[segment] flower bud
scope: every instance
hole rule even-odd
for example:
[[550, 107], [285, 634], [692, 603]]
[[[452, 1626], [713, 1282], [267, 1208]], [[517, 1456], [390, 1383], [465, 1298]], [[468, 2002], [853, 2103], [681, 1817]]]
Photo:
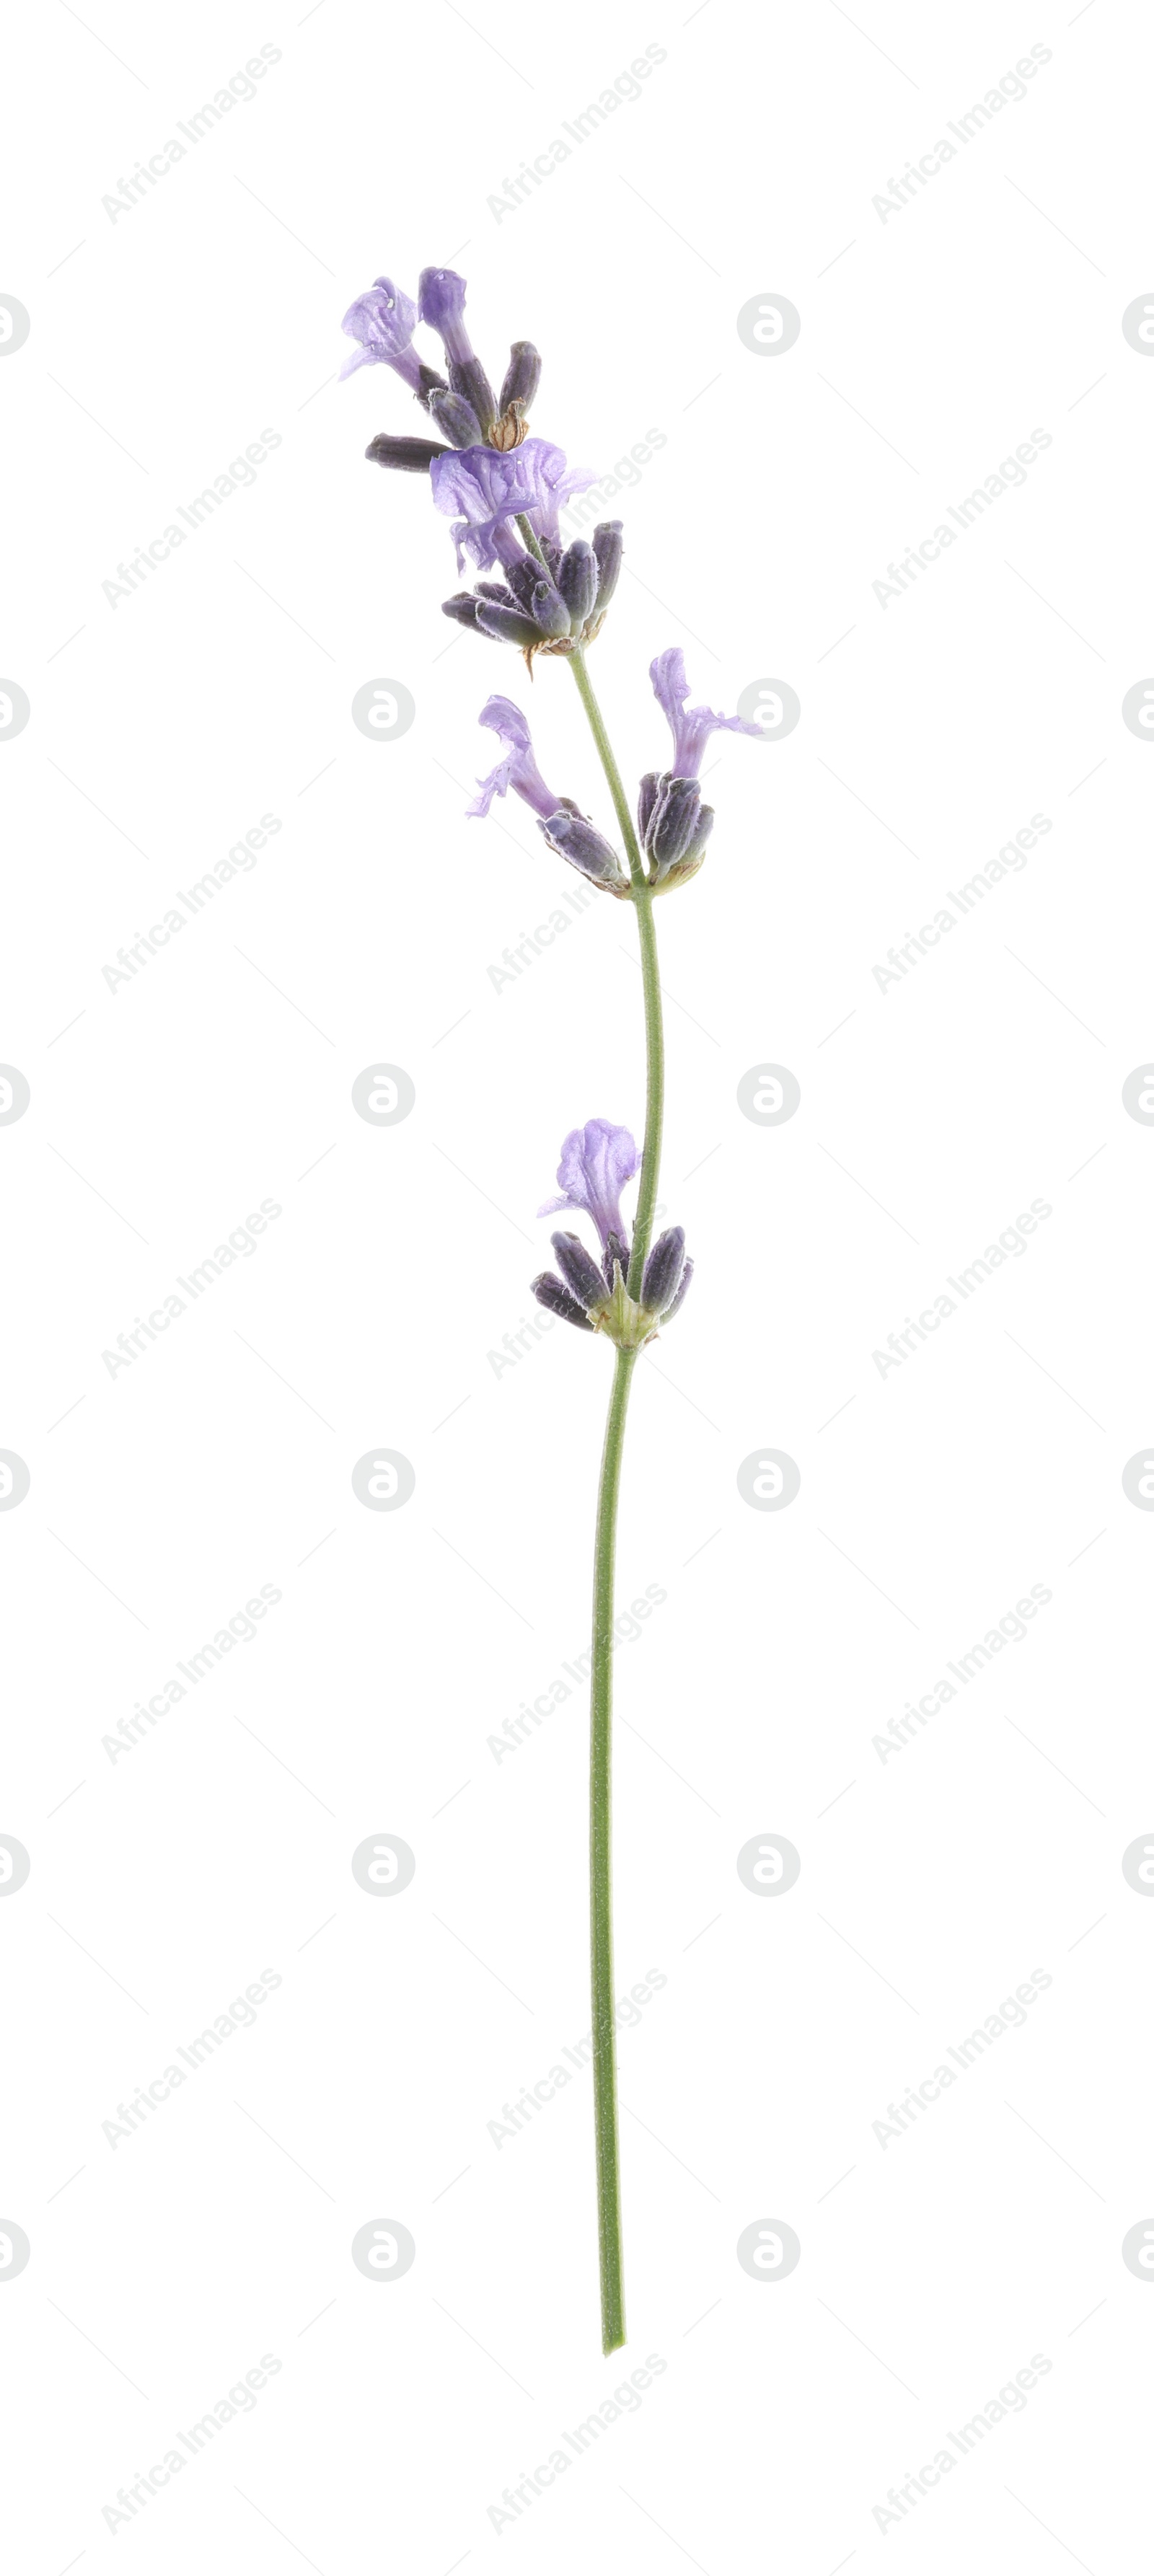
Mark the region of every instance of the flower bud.
[[442, 444], [417, 437], [400, 436], [382, 432], [371, 440], [365, 452], [366, 458], [383, 466], [412, 473], [426, 472], [435, 457], [449, 452]]
[[629, 1262], [629, 1246], [624, 1236], [612, 1229], [607, 1236], [602, 1266], [607, 1284], [612, 1293], [616, 1284], [615, 1271], [619, 1266], [623, 1277], [627, 1277]]
[[667, 1309], [679, 1284], [684, 1261], [685, 1232], [683, 1227], [677, 1226], [665, 1231], [651, 1249], [645, 1265], [641, 1291], [641, 1304], [661, 1314]]
[[562, 558], [557, 575], [557, 587], [569, 612], [571, 632], [578, 635], [592, 612], [597, 595], [599, 574], [596, 556], [588, 540], [580, 537], [571, 543]]
[[621, 898], [630, 893], [629, 879], [612, 847], [584, 816], [559, 808], [539, 825], [551, 848], [594, 882]]
[[581, 1329], [590, 1331], [594, 1329], [581, 1306], [554, 1274], [546, 1270], [531, 1283], [532, 1293], [537, 1301], [554, 1314]]
[[470, 405], [480, 425], [482, 437], [488, 439], [495, 423], [495, 403], [491, 387], [480, 360], [472, 356], [463, 361], [449, 360], [449, 380], [451, 389]]
[[661, 781], [659, 773], [651, 772], [645, 774], [640, 781], [637, 814], [639, 836], [643, 846], [647, 844], [648, 829], [657, 800]]
[[564, 599], [549, 577], [543, 574], [535, 583], [532, 594], [531, 613], [542, 635], [554, 639], [570, 634], [570, 615]]
[[598, 1263], [576, 1232], [559, 1232], [552, 1235], [551, 1241], [561, 1277], [586, 1312], [599, 1307], [605, 1297], [605, 1284]]
[[512, 644], [523, 650], [540, 645], [543, 639], [539, 628], [517, 608], [479, 599], [476, 604], [476, 629], [496, 640]]
[[662, 1320], [666, 1324], [672, 1321], [683, 1305], [694, 1271], [694, 1263], [691, 1258], [686, 1259], [678, 1287], [671, 1303], [665, 1310]]
[[621, 565], [623, 551], [622, 536], [622, 522], [618, 520], [600, 524], [595, 527], [592, 541], [599, 572], [599, 581], [596, 602], [597, 611], [603, 613], [612, 597], [616, 587]]
[[477, 631], [479, 602], [471, 592], [460, 592], [442, 603], [442, 613], [472, 631]]
[[461, 449], [481, 443], [481, 426], [472, 407], [459, 393], [446, 390], [430, 394], [427, 407], [436, 425], [453, 447]]
[[689, 849], [694, 839], [700, 815], [700, 788], [696, 779], [666, 775], [661, 780], [657, 799], [650, 818], [647, 841], [655, 879], [660, 879]]
[[498, 405], [499, 414], [503, 417], [514, 402], [519, 402], [527, 413], [535, 400], [541, 375], [542, 361], [532, 341], [519, 341], [512, 345], [509, 364], [502, 384]]

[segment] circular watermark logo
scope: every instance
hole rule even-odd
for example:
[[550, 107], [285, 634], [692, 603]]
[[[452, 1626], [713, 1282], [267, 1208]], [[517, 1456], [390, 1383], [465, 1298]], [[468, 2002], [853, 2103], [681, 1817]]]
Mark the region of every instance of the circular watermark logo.
[[764, 1511], [781, 1510], [790, 1505], [800, 1491], [801, 1475], [797, 1464], [788, 1454], [775, 1449], [754, 1450], [739, 1466], [736, 1482], [742, 1497], [751, 1507]]
[[14, 1508], [24, 1500], [30, 1488], [30, 1472], [25, 1462], [18, 1454], [6, 1449], [0, 1449], [0, 1511]]
[[745, 721], [756, 725], [763, 740], [778, 741], [793, 731], [800, 720], [801, 702], [791, 685], [784, 680], [768, 677], [751, 681], [740, 693], [737, 700], [737, 712]]
[[18, 2223], [10, 2219], [0, 2218], [0, 2285], [12, 2280], [26, 2268], [30, 2258], [31, 2248], [28, 2236]]
[[407, 1843], [394, 1835], [378, 1834], [360, 1843], [352, 1855], [351, 1865], [353, 1877], [366, 1894], [376, 1897], [394, 1896], [408, 1887], [414, 1877], [416, 1865], [415, 1855]]
[[14, 679], [0, 678], [0, 742], [6, 742], [22, 732], [29, 722], [31, 711], [30, 701], [24, 689]]
[[358, 1115], [378, 1127], [396, 1125], [409, 1115], [415, 1103], [416, 1091], [412, 1078], [403, 1068], [393, 1064], [377, 1064], [367, 1068], [358, 1075], [352, 1086], [351, 1098]]
[[30, 1874], [30, 1855], [21, 1841], [6, 1834], [0, 1834], [0, 1899], [12, 1895], [24, 1886]]
[[1142, 355], [1154, 357], [1154, 295], [1142, 295], [1132, 301], [1124, 311], [1121, 325], [1124, 337], [1132, 348]]
[[1128, 2269], [1140, 2280], [1148, 2283], [1154, 2280], [1154, 2219], [1132, 2225], [1122, 2240], [1122, 2258]]
[[748, 299], [737, 315], [737, 332], [744, 345], [755, 354], [778, 356], [796, 344], [801, 328], [801, 317], [796, 307], [788, 298], [776, 293], [767, 292]]
[[753, 1122], [763, 1126], [776, 1126], [784, 1123], [795, 1114], [801, 1099], [800, 1084], [792, 1071], [782, 1065], [770, 1063], [752, 1067], [742, 1078], [737, 1088], [737, 1100], [742, 1113]]
[[758, 1897], [777, 1897], [787, 1892], [798, 1882], [801, 1866], [800, 1854], [793, 1842], [776, 1834], [762, 1834], [746, 1843], [737, 1854], [737, 1873], [744, 1886]]
[[416, 2253], [415, 2241], [409, 2230], [396, 2219], [386, 2218], [366, 2223], [355, 2233], [351, 2247], [352, 2259], [360, 2272], [371, 2282], [396, 2281], [412, 2267]]
[[1154, 1065], [1145, 1065], [1137, 1068], [1128, 1075], [1122, 1087], [1122, 1101], [1127, 1113], [1139, 1123], [1154, 1125]]
[[30, 1086], [23, 1072], [11, 1065], [0, 1063], [0, 1126], [15, 1123], [27, 1110], [31, 1097]]
[[18, 299], [6, 293], [0, 293], [0, 358], [15, 353], [28, 339], [31, 325], [28, 311]]
[[1154, 1449], [1150, 1452], [1140, 1451], [1130, 1458], [1122, 1472], [1123, 1491], [1132, 1504], [1143, 1510], [1154, 1511]]
[[366, 1452], [353, 1467], [351, 1479], [354, 1493], [366, 1507], [379, 1511], [395, 1510], [407, 1503], [415, 1489], [415, 1472], [409, 1460], [401, 1453], [383, 1448]]
[[368, 739], [376, 742], [393, 740], [406, 732], [413, 724], [416, 712], [415, 700], [406, 686], [396, 679], [378, 678], [366, 682], [355, 693], [351, 703], [353, 722]]
[[752, 2223], [743, 2230], [737, 2241], [737, 2259], [744, 2270], [757, 2282], [781, 2281], [798, 2266], [801, 2252], [800, 2240], [792, 2227], [781, 2219], [770, 2218]]
[[1123, 722], [1138, 739], [1148, 743], [1154, 740], [1154, 678], [1145, 678], [1134, 683], [1126, 692], [1121, 703]]
[[1154, 1897], [1154, 1836], [1143, 1836], [1131, 1843], [1123, 1853], [1121, 1865], [1123, 1875], [1128, 1885], [1136, 1892], [1145, 1897]]

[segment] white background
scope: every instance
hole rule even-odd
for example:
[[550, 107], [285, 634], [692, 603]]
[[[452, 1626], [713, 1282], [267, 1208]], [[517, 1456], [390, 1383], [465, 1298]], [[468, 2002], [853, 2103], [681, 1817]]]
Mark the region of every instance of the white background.
[[[1122, 694], [1151, 671], [1150, 363], [1122, 337], [1121, 312], [1154, 284], [1148, 213], [1149, 29], [1136, 9], [839, 7], [541, 12], [205, 6], [184, 24], [121, 0], [55, 1], [10, 35], [6, 276], [32, 327], [0, 370], [9, 445], [3, 672], [28, 693], [31, 721], [0, 747], [7, 848], [0, 1056], [28, 1077], [31, 1107], [4, 1129], [6, 1364], [0, 1443], [28, 1461], [31, 1492], [0, 1524], [7, 1601], [3, 1828], [31, 1852], [29, 1882], [2, 1906], [8, 2087], [0, 2203], [33, 2250], [0, 2294], [9, 2508], [27, 2576], [98, 2565], [441, 2576], [461, 2564], [831, 2572], [889, 2551], [921, 2570], [1142, 2566], [1152, 2300], [1120, 2242], [1150, 2212], [1148, 1907], [1119, 1864], [1154, 1821], [1148, 1683], [1151, 1520], [1124, 1497], [1121, 1469], [1149, 1436], [1150, 1153], [1120, 1089], [1151, 1043], [1150, 748], [1121, 722]], [[572, 882], [519, 807], [465, 822], [491, 689], [531, 706], [544, 774], [608, 826], [608, 805], [569, 679], [448, 627], [453, 554], [422, 486], [362, 462], [372, 432], [421, 425], [386, 369], [336, 385], [343, 309], [382, 270], [410, 290], [428, 261], [463, 269], [476, 341], [497, 381], [514, 336], [544, 351], [535, 427], [604, 475], [655, 427], [667, 442], [619, 499], [629, 565], [591, 664], [628, 779], [666, 753], [647, 663], [675, 641], [711, 706], [774, 674], [802, 699], [789, 740], [711, 746], [716, 829], [705, 873], [659, 912], [671, 1063], [663, 1202], [700, 1264], [686, 1312], [637, 1372], [623, 1496], [620, 1595], [665, 1594], [617, 1664], [617, 1984], [666, 1978], [620, 2045], [629, 2347], [600, 2359], [588, 2075], [501, 2142], [488, 2125], [587, 2031], [585, 1707], [579, 1691], [501, 1763], [487, 1741], [585, 1646], [593, 1496], [610, 1354], [559, 1327], [499, 1374], [490, 1357], [527, 1314], [561, 1136], [590, 1115], [642, 1121], [640, 994], [629, 911], [602, 899], [509, 986], [487, 972]], [[127, 2139], [101, 2126], [266, 1967], [282, 1977], [258, 2018]], [[247, 488], [114, 607], [101, 586], [268, 426], [282, 439]], [[1053, 829], [939, 947], [883, 992], [871, 970], [1040, 810]], [[872, 2126], [1036, 1968], [1053, 1980], [1017, 2027], [896, 2141]], [[114, 1378], [100, 1356], [267, 1197], [283, 1211], [246, 1256]], [[1052, 445], [939, 562], [883, 608], [871, 586], [1039, 426]], [[283, 1594], [258, 1630], [121, 1759], [101, 1742], [266, 1583]], [[112, 991], [101, 970], [268, 812], [283, 828], [182, 935]], [[884, 1379], [871, 1356], [1037, 1198], [1053, 1213], [937, 1333]], [[170, 2485], [110, 2533], [103, 2508], [269, 2352], [282, 2369]], [[898, 1757], [872, 1741], [1036, 1584], [1053, 1600]], [[282, 57], [214, 130], [115, 221], [102, 203], [265, 43]], [[1051, 2372], [895, 2525], [871, 2511], [1039, 2353]], [[1035, 44], [1053, 59], [897, 214], [872, 204]], [[651, 44], [666, 59], [533, 194], [498, 218], [489, 200]], [[554, 2485], [498, 2527], [487, 2511], [654, 2353], [667, 2365]], [[349, 1476], [374, 1443], [414, 1462], [416, 1494], [394, 1515], [363, 1510]], [[802, 1853], [797, 1887], [767, 1904], [738, 1882], [738, 1848], [772, 1830]], [[736, 1468], [765, 1443], [797, 1459], [802, 1491], [780, 1515], [745, 1507]], [[413, 1885], [382, 1903], [353, 1882], [351, 1852], [380, 1831], [412, 1844]], [[414, 1113], [379, 1131], [352, 1111], [354, 1077], [378, 1061], [411, 1073]], [[764, 1061], [796, 1072], [801, 1109], [770, 1131], [740, 1115], [737, 1082]], [[797, 2230], [802, 2261], [776, 2285], [739, 2268], [738, 2233], [772, 2216]], [[384, 675], [416, 699], [405, 737], [372, 743], [350, 721], [354, 690]], [[797, 345], [769, 360], [738, 339], [741, 306], [778, 292], [802, 314]], [[390, 2216], [417, 2242], [403, 2281], [364, 2279], [351, 2237]]]

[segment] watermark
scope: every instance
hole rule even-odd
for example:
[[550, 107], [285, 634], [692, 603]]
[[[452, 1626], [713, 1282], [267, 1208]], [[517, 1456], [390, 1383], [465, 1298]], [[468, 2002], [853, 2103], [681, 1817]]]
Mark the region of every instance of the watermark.
[[1008, 1258], [1019, 1259], [1029, 1250], [1029, 1239], [1052, 1213], [1051, 1203], [1037, 1197], [1013, 1224], [1004, 1228], [995, 1243], [988, 1244], [983, 1255], [976, 1258], [956, 1276], [947, 1273], [947, 1286], [957, 1292], [954, 1299], [941, 1291], [916, 1320], [907, 1316], [905, 1330], [889, 1335], [887, 1350], [875, 1349], [871, 1355], [883, 1382], [890, 1372], [904, 1365], [930, 1337]]
[[947, 518], [956, 524], [952, 527], [943, 519], [929, 536], [913, 547], [897, 564], [890, 562], [886, 578], [875, 580], [871, 588], [883, 614], [891, 599], [900, 598], [913, 583], [932, 564], [1010, 488], [1023, 485], [1039, 451], [1048, 449], [1053, 443], [1051, 433], [1044, 428], [1034, 428], [1027, 439], [956, 506], [949, 505]]
[[887, 2116], [872, 2123], [873, 2133], [883, 2154], [891, 2141], [899, 2138], [965, 2072], [985, 2054], [1008, 2029], [1024, 2026], [1030, 2008], [1053, 1983], [1050, 1973], [1038, 1967], [957, 2047], [950, 2045], [946, 2054], [955, 2061], [953, 2068], [940, 2061], [931, 2075], [916, 2087], [911, 2087], [900, 2103], [887, 2105]]
[[583, 916], [596, 898], [595, 890], [579, 885], [563, 892], [556, 909], [530, 933], [521, 930], [517, 946], [504, 948], [500, 963], [490, 963], [486, 971], [492, 988], [499, 996], [506, 985], [515, 984], [524, 972]]
[[[557, 2059], [537, 2082], [526, 2088], [514, 2103], [504, 2102], [501, 2116], [487, 2122], [488, 2133], [498, 2153], [507, 2141], [517, 2136], [592, 2060], [594, 2040], [591, 2028], [575, 2046], [564, 2046], [560, 2055], [570, 2062], [566, 2066]], [[653, 1968], [624, 1995], [617, 1996], [614, 2021], [618, 2029], [634, 2028], [641, 2022], [643, 2010], [668, 1982], [665, 1973]]]
[[[160, 533], [117, 568], [117, 575], [102, 582], [101, 588], [110, 608], [114, 613], [121, 599], [131, 597], [152, 573], [239, 489], [254, 484], [258, 467], [283, 443], [280, 431], [266, 426], [240, 456], [235, 458], [187, 505], [179, 505], [175, 516]], [[186, 522], [183, 528], [177, 525], [177, 519]]]
[[161, 921], [150, 926], [147, 934], [136, 930], [132, 946], [118, 948], [116, 964], [104, 964], [100, 972], [114, 998], [120, 985], [130, 983], [150, 958], [163, 950], [236, 874], [252, 872], [260, 852], [282, 829], [281, 818], [267, 812], [203, 877], [186, 890], [174, 889], [175, 901]]
[[389, 741], [407, 732], [415, 720], [416, 702], [405, 684], [395, 679], [375, 678], [362, 684], [354, 694], [350, 709], [354, 725], [373, 742]]
[[[592, 1650], [588, 1648], [562, 1663], [561, 1672], [569, 1676], [569, 1683], [557, 1676], [531, 1703], [523, 1700], [517, 1714], [505, 1720], [502, 1734], [488, 1734], [487, 1745], [497, 1765], [516, 1752], [571, 1695], [570, 1684], [582, 1694], [591, 1670]], [[615, 1648], [638, 1641], [643, 1633], [643, 1624], [668, 1598], [667, 1591], [654, 1582], [614, 1619]]]
[[283, 1982], [280, 1972], [265, 1968], [258, 1977], [186, 2046], [177, 2046], [174, 2057], [155, 2080], [140, 2088], [128, 2103], [118, 2103], [116, 2116], [102, 2122], [102, 2131], [113, 2153], [123, 2140], [133, 2135], [238, 2029], [254, 2026], [259, 2009]]
[[903, 208], [955, 158], [959, 147], [964, 149], [1008, 103], [1020, 104], [1029, 94], [1027, 85], [1053, 57], [1050, 47], [1037, 43], [958, 120], [947, 120], [947, 133], [956, 139], [952, 143], [943, 136], [915, 162], [908, 162], [900, 179], [889, 178], [888, 193], [876, 193], [871, 202], [882, 224]]
[[402, 2222], [389, 2218], [366, 2222], [355, 2234], [350, 2249], [354, 2264], [365, 2277], [375, 2283], [396, 2281], [411, 2269], [416, 2257], [416, 2245], [412, 2234]]
[[532, 2473], [523, 2472], [518, 2486], [504, 2489], [500, 2503], [486, 2508], [491, 2525], [500, 2537], [506, 2524], [510, 2524], [599, 2440], [623, 2415], [637, 2413], [643, 2401], [643, 2395], [668, 2367], [664, 2357], [650, 2352], [643, 2367], [639, 2366], [572, 2431], [563, 2431], [545, 2463], [536, 2465]]
[[945, 899], [929, 923], [921, 925], [916, 935], [907, 929], [902, 947], [890, 946], [885, 964], [874, 964], [871, 973], [884, 998], [891, 984], [899, 984], [924, 955], [936, 948], [945, 937], [982, 902], [987, 894], [1009, 873], [1019, 873], [1026, 867], [1031, 850], [1053, 829], [1051, 818], [1039, 811], [960, 889], [946, 889]]
[[796, 2269], [801, 2257], [801, 2243], [794, 2229], [782, 2219], [771, 2218], [753, 2222], [743, 2230], [737, 2241], [736, 2252], [738, 2263], [752, 2278], [761, 2283], [782, 2281]]
[[557, 136], [531, 160], [523, 163], [515, 178], [503, 180], [501, 191], [489, 194], [486, 201], [496, 224], [515, 211], [563, 165], [581, 145], [625, 103], [636, 104], [643, 94], [642, 85], [668, 57], [666, 49], [657, 43], [650, 43], [625, 71], [620, 72], [609, 86], [573, 120], [562, 120], [562, 136], [569, 136], [568, 143]]
[[179, 1660], [175, 1671], [184, 1678], [171, 1677], [145, 1701], [139, 1699], [131, 1715], [121, 1720], [116, 1734], [105, 1733], [100, 1740], [112, 1765], [129, 1753], [205, 1678], [213, 1672], [234, 1646], [255, 1641], [259, 1621], [284, 1598], [280, 1589], [271, 1583], [265, 1584], [213, 1637], [185, 1660]]
[[776, 1449], [767, 1448], [752, 1453], [743, 1461], [737, 1471], [738, 1490], [747, 1504], [761, 1511], [778, 1511], [791, 1504], [800, 1490], [801, 1472], [795, 1461], [788, 1454]]
[[351, 1480], [354, 1493], [364, 1506], [375, 1511], [389, 1511], [400, 1508], [410, 1499], [415, 1489], [416, 1475], [411, 1462], [401, 1453], [381, 1447], [363, 1454], [352, 1469]]
[[635, 489], [640, 482], [645, 469], [668, 443], [667, 434], [660, 428], [650, 427], [614, 465], [607, 474], [563, 506], [559, 522], [562, 535], [566, 543], [588, 526], [597, 522], [610, 502], [622, 492]]
[[281, 1204], [267, 1197], [214, 1251], [185, 1275], [177, 1274], [177, 1285], [186, 1292], [183, 1299], [171, 1291], [146, 1320], [136, 1316], [134, 1330], [117, 1336], [117, 1349], [105, 1349], [101, 1356], [112, 1379], [135, 1362], [221, 1275], [239, 1259], [249, 1259], [258, 1247], [258, 1239], [282, 1213]]
[[533, 1321], [522, 1317], [518, 1332], [504, 1334], [502, 1350], [489, 1349], [486, 1355], [487, 1361], [498, 1380], [530, 1354], [543, 1335], [552, 1330], [557, 1319], [542, 1309]]
[[965, 2457], [1010, 2413], [1021, 2413], [1027, 2404], [1027, 2395], [1054, 2367], [1048, 2357], [1035, 2353], [1030, 2362], [1016, 2373], [959, 2432], [946, 2432], [945, 2441], [950, 2447], [936, 2450], [932, 2463], [922, 2466], [916, 2475], [911, 2472], [900, 2489], [889, 2488], [885, 2504], [872, 2506], [873, 2519], [884, 2536], [891, 2524], [897, 2525], [915, 2504]]
[[378, 1898], [394, 1896], [404, 1891], [412, 1882], [416, 1868], [416, 1858], [409, 1844], [396, 1835], [380, 1833], [364, 1839], [353, 1852], [350, 1865], [355, 1880], [365, 1893]]
[[1029, 1633], [1027, 1623], [1054, 1599], [1050, 1587], [1038, 1583], [962, 1656], [947, 1662], [947, 1671], [955, 1676], [953, 1683], [941, 1677], [915, 1703], [908, 1699], [902, 1714], [889, 1721], [888, 1735], [876, 1734], [870, 1740], [883, 1766], [895, 1755], [902, 1753], [933, 1716], [941, 1712], [969, 1682], [978, 1676], [1007, 1644], [1024, 1642]]
[[27, 340], [31, 326], [29, 313], [21, 301], [10, 294], [4, 293], [0, 295], [0, 357], [14, 354]]
[[761, 1126], [776, 1126], [786, 1123], [795, 1113], [801, 1101], [800, 1083], [791, 1070], [779, 1064], [769, 1063], [753, 1067], [742, 1076], [736, 1094], [739, 1107], [747, 1118]]
[[137, 2513], [231, 2423], [238, 2414], [254, 2411], [260, 2390], [283, 2369], [279, 2357], [267, 2353], [187, 2432], [179, 2431], [161, 2463], [152, 2465], [146, 2473], [138, 2473], [131, 2487], [118, 2489], [115, 2503], [100, 2508], [107, 2528], [115, 2534], [118, 2528], [134, 2519]]
[[30, 719], [31, 703], [22, 686], [15, 679], [0, 679], [0, 744], [13, 739], [24, 730]]
[[0, 1900], [19, 1891], [28, 1880], [31, 1866], [30, 1855], [22, 1842], [7, 1834], [0, 1834]]
[[775, 357], [785, 353], [796, 343], [801, 331], [801, 317], [795, 305], [781, 294], [766, 291], [748, 300], [740, 309], [736, 318], [736, 328], [743, 345], [754, 354]]
[[139, 162], [128, 179], [118, 179], [116, 192], [104, 194], [101, 203], [112, 224], [135, 207], [172, 169], [239, 103], [250, 103], [257, 96], [257, 84], [283, 57], [280, 47], [267, 42], [200, 109], [187, 120], [177, 120], [177, 135], [170, 138], [144, 162]]
[[800, 1854], [793, 1842], [778, 1834], [764, 1833], [746, 1842], [737, 1853], [736, 1867], [739, 1878], [748, 1891], [759, 1897], [776, 1897], [788, 1892], [797, 1883], [801, 1868]]

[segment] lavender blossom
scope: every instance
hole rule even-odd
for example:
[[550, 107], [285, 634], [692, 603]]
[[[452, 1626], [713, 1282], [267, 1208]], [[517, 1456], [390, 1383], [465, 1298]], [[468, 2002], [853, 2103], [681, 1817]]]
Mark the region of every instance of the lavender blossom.
[[340, 327], [359, 344], [340, 370], [342, 380], [364, 365], [383, 363], [393, 368], [419, 397], [429, 390], [429, 381], [441, 382], [423, 367], [410, 342], [418, 318], [417, 305], [386, 277], [381, 277], [348, 308]]
[[568, 1133], [563, 1145], [557, 1175], [562, 1194], [544, 1204], [537, 1212], [541, 1217], [571, 1208], [592, 1216], [604, 1247], [611, 1234], [624, 1235], [619, 1196], [624, 1186], [640, 1170], [641, 1156], [630, 1130], [599, 1117]]
[[649, 669], [654, 691], [670, 724], [675, 744], [671, 773], [675, 777], [697, 778], [707, 741], [719, 729], [734, 730], [751, 736], [760, 734], [760, 727], [737, 716], [727, 717], [703, 706], [687, 709], [685, 705], [689, 689], [682, 648], [672, 646], [655, 658]]
[[467, 282], [457, 273], [447, 269], [425, 268], [419, 279], [420, 319], [440, 333], [447, 357], [450, 388], [470, 405], [486, 439], [495, 427], [496, 406], [489, 381], [481, 362], [475, 355], [463, 317]]
[[499, 736], [504, 756], [486, 779], [477, 781], [481, 792], [467, 808], [468, 817], [487, 817], [495, 796], [505, 796], [510, 785], [542, 819], [558, 812], [560, 801], [545, 783], [537, 766], [527, 721], [515, 704], [502, 696], [492, 696], [481, 710], [479, 720]]
[[510, 522], [525, 514], [537, 538], [559, 539], [558, 511], [568, 500], [598, 478], [590, 469], [569, 468], [562, 450], [541, 438], [531, 437], [507, 454], [479, 445], [435, 459], [431, 471], [434, 501], [445, 516], [454, 517], [451, 532], [456, 548], [458, 572], [463, 571], [465, 552], [480, 571], [488, 571], [497, 560], [510, 565], [525, 554]]

